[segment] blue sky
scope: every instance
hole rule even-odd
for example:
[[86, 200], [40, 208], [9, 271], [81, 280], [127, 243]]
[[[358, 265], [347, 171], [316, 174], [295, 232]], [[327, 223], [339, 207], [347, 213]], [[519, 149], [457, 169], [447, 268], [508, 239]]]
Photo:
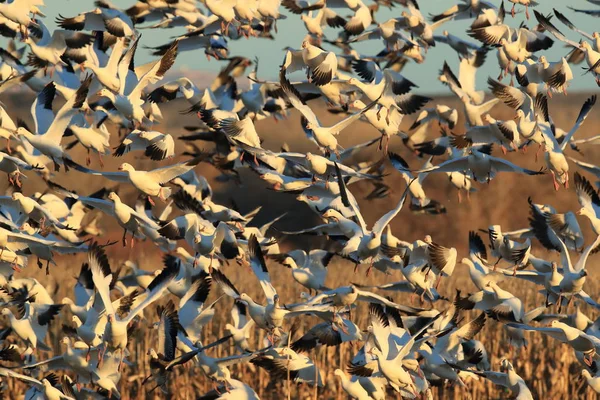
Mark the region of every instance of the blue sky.
[[[299, 48], [305, 33], [305, 29], [299, 17], [288, 12], [284, 12], [289, 18], [278, 23], [278, 33], [275, 40], [258, 39], [254, 38], [229, 42], [231, 55], [241, 55], [251, 58], [258, 57], [260, 61], [259, 68], [259, 77], [269, 79], [276, 78], [277, 69], [284, 55], [283, 48], [287, 46]], [[437, 79], [437, 73], [445, 59], [457, 73], [458, 61], [456, 54], [446, 45], [441, 44], [430, 49], [424, 64], [409, 63], [402, 73], [418, 85], [422, 92], [429, 93], [446, 92], [447, 90]], [[591, 9], [598, 8], [584, 0], [557, 1], [543, 0], [536, 9], [545, 14], [551, 13], [553, 5], [581, 29], [590, 32], [599, 27], [600, 19], [569, 10], [566, 4], [576, 8]], [[94, 7], [92, 0], [47, 0], [47, 5], [43, 10], [47, 17], [45, 21], [51, 29], [55, 27], [54, 20], [58, 15], [73, 16]], [[181, 53], [177, 60], [176, 67], [208, 71], [217, 71], [223, 66], [223, 62], [207, 61], [202, 51]], [[169, 39], [183, 33], [183, 28], [177, 29], [143, 30], [142, 44], [146, 46], [154, 46], [166, 43]], [[420, 0], [419, 4], [423, 15], [427, 17], [431, 13], [438, 13], [455, 4], [458, 0]], [[571, 83], [570, 90], [584, 90], [597, 89], [591, 75], [581, 76], [583, 70], [578, 66], [573, 66], [574, 79]], [[478, 75], [477, 82], [478, 87], [485, 88], [485, 81], [488, 75], [496, 78], [498, 72], [495, 51], [492, 51]], [[464, 32], [468, 25], [468, 21], [452, 21], [443, 25], [440, 31], [446, 29], [453, 34], [471, 40]], [[382, 41], [370, 41], [355, 46], [358, 52], [365, 55], [373, 55], [383, 48]], [[556, 42], [552, 48], [544, 52], [550, 61], [555, 61], [568, 52], [560, 42]], [[391, 10], [381, 8], [376, 16], [377, 20], [384, 21], [389, 18], [399, 16], [403, 8], [399, 6]], [[507, 14], [507, 23], [516, 27], [523, 21], [531, 27], [536, 23], [532, 12], [530, 22], [525, 21], [524, 11], [513, 18]], [[149, 50], [140, 47], [137, 53], [139, 60], [138, 64], [152, 60]], [[578, 41], [580, 37], [556, 20], [555, 25], [571, 39]], [[134, 1], [113, 0], [113, 3], [124, 8], [134, 5]], [[325, 33], [328, 38], [335, 39], [338, 30], [328, 28]], [[349, 14], [349, 10], [341, 10], [342, 17]], [[506, 1], [506, 7], [508, 12], [512, 4]], [[499, 5], [501, 1], [489, 0]], [[517, 10], [524, 9], [518, 5]]]

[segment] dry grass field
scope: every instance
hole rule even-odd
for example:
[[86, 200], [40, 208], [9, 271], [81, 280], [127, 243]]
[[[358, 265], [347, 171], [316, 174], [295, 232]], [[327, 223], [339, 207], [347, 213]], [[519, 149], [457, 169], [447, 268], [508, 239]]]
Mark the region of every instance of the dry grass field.
[[[489, 184], [478, 185], [469, 202], [458, 203], [455, 191], [444, 176], [430, 176], [424, 186], [430, 197], [439, 201], [448, 209], [447, 214], [435, 216], [411, 214], [406, 208], [391, 223], [394, 234], [404, 240], [413, 241], [429, 234], [440, 244], [458, 249], [460, 259], [467, 254], [467, 236], [469, 231], [497, 224], [508, 230], [526, 227], [528, 212], [527, 196], [537, 203], [550, 204], [561, 212], [579, 209], [573, 188], [554, 192], [550, 175], [527, 177], [501, 174]], [[510, 359], [537, 399], [594, 399], [597, 395], [579, 379], [581, 369], [569, 347], [540, 334], [528, 334], [529, 345], [519, 350], [510, 347], [501, 323], [489, 320], [476, 338], [484, 343], [489, 353], [492, 369], [498, 370], [501, 358]], [[266, 372], [246, 366], [232, 367], [232, 376], [249, 384], [262, 399], [347, 399], [333, 373], [335, 368], [344, 368], [360, 345], [344, 344], [337, 348], [319, 348], [309, 354], [321, 371], [326, 386], [317, 390], [308, 386], [271, 382]], [[242, 185], [215, 182], [218, 172], [212, 166], [203, 164], [196, 169], [213, 183], [217, 201], [226, 204], [233, 198], [244, 213], [262, 204], [259, 222], [287, 211], [288, 215], [276, 225], [281, 230], [309, 226], [316, 218], [292, 196], [270, 191], [250, 172], [242, 174]], [[147, 393], [141, 382], [149, 371], [146, 353], [156, 340], [156, 334], [146, 321], [130, 342], [132, 367], [126, 367], [120, 388], [123, 399], [159, 398], [164, 397], [159, 391]], [[271, 120], [257, 123], [257, 130], [265, 140], [263, 147], [277, 150], [285, 141], [294, 150], [312, 150], [300, 128], [296, 112], [288, 120], [275, 123]], [[35, 277], [43, 283], [57, 282], [56, 302], [71, 293], [84, 255], [59, 258], [49, 277], [36, 268], [34, 262], [19, 275]], [[374, 200], [363, 200], [370, 189], [369, 183], [359, 183], [349, 187], [359, 201], [368, 225], [393, 206], [404, 189], [405, 183], [390, 167], [385, 181], [393, 189], [389, 198]], [[484, 380], [466, 382], [469, 388], [439, 387], [434, 389], [434, 399], [510, 399], [510, 393]], [[385, 276], [377, 272], [366, 278], [364, 266], [354, 275], [353, 265], [336, 257], [329, 267], [327, 286], [334, 287], [355, 282], [381, 283], [400, 280], [400, 274]], [[126, 259], [138, 262], [142, 269], [153, 270], [161, 267], [161, 256], [151, 244], [137, 243], [133, 249], [123, 248], [118, 243], [107, 250], [113, 269]], [[177, 369], [170, 386], [173, 396], [164, 398], [194, 399], [213, 387], [193, 366]], [[586, 95], [570, 94], [549, 99], [551, 111], [557, 125], [568, 130], [575, 119]], [[284, 303], [296, 302], [303, 288], [293, 282], [287, 269], [271, 262], [270, 268], [274, 283]], [[179, 137], [184, 132], [181, 126], [197, 124], [194, 116], [181, 117], [175, 110], [184, 108], [180, 102], [163, 106], [165, 121], [158, 129]], [[255, 277], [248, 278], [248, 270], [234, 263], [224, 267], [224, 272], [239, 288], [260, 301], [263, 295]], [[522, 298], [526, 310], [543, 305], [543, 299], [533, 284], [508, 279], [500, 286]], [[217, 305], [217, 315], [203, 333], [207, 343], [221, 336], [228, 320], [232, 300], [223, 297]], [[466, 266], [458, 265], [454, 275], [441, 283], [442, 295], [453, 298], [456, 288], [468, 293], [477, 290], [469, 280]], [[98, 179], [91, 180], [74, 170], [56, 181], [83, 194], [92, 193], [100, 183]], [[342, 132], [341, 144], [346, 147], [375, 137], [379, 134], [366, 123], [359, 123]], [[585, 289], [596, 300], [600, 294], [599, 254], [587, 261], [589, 273]], [[538, 170], [542, 163], [535, 164], [533, 154], [537, 148], [531, 147], [527, 153], [509, 154], [508, 159], [523, 166]], [[300, 242], [288, 237], [281, 239], [282, 251], [297, 246], [326, 247], [320, 239], [301, 238]], [[69, 319], [67, 310], [53, 323], [49, 337], [51, 346], [59, 350], [62, 323]], [[577, 137], [587, 137], [598, 133], [600, 114], [593, 111]], [[393, 138], [390, 149], [404, 155], [411, 166], [422, 162], [407, 150], [398, 138]], [[102, 240], [119, 239], [122, 233], [107, 216], [101, 221], [109, 233]], [[12, 380], [3, 395], [10, 399], [22, 398], [24, 386]], [[368, 327], [368, 313], [362, 304], [353, 317], [362, 330]], [[32, 176], [25, 185], [26, 195], [44, 189], [43, 182]], [[600, 148], [582, 147], [588, 161], [600, 163]], [[497, 106], [491, 114], [499, 120], [513, 117], [505, 106]], [[131, 188], [121, 186], [118, 193], [128, 201], [134, 201], [136, 195]], [[374, 146], [360, 155], [361, 159], [374, 159], [383, 155]], [[536, 241], [532, 251], [538, 257], [558, 258], [556, 254], [547, 254]], [[150, 162], [137, 160], [129, 154], [124, 160], [142, 168], [151, 167]], [[211, 351], [216, 356], [230, 354], [234, 350], [226, 345]], [[409, 304], [409, 295], [391, 293], [395, 301]], [[111, 159], [106, 162], [106, 169], [114, 171], [122, 159]], [[591, 237], [588, 221], [580, 220], [589, 245]], [[599, 315], [590, 307], [582, 305], [582, 310], [593, 320]], [[85, 154], [78, 148], [72, 158], [84, 163]], [[213, 285], [209, 302], [221, 295], [219, 288]], [[153, 307], [146, 311], [147, 322], [156, 320]], [[299, 334], [312, 325], [312, 320], [304, 318]], [[263, 333], [253, 332], [253, 345], [262, 340]], [[321, 114], [326, 123], [340, 117]], [[457, 106], [455, 100], [443, 98], [438, 101]], [[437, 302], [435, 308], [444, 309], [449, 303]], [[463, 313], [465, 320], [473, 318], [476, 313]], [[408, 118], [402, 125], [407, 128], [414, 118]], [[437, 136], [437, 126], [433, 125], [431, 136]], [[117, 134], [110, 143], [118, 144]], [[569, 149], [570, 156], [581, 157]], [[571, 175], [577, 169], [571, 164]], [[50, 356], [41, 352], [40, 358]]]

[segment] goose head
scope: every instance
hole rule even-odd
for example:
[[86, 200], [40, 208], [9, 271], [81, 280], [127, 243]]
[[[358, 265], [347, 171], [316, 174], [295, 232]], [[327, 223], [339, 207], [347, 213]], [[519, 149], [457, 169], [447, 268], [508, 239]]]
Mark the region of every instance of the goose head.
[[120, 200], [119, 196], [114, 192], [110, 192], [107, 198], [112, 201], [115, 202]]
[[149, 356], [153, 359], [157, 359], [159, 358], [157, 353], [156, 352], [153, 348], [149, 348], [151, 349], [148, 349], [147, 354]]
[[336, 369], [334, 372], [334, 376], [336, 376], [343, 380], [347, 380], [348, 378], [345, 372], [340, 369]]
[[0, 313], [5, 316], [10, 316], [8, 317], [12, 316], [12, 313], [9, 308], [4, 308]]
[[149, 133], [146, 131], [139, 131], [138, 136], [143, 139], [147, 139], [149, 137]]
[[65, 297], [61, 300], [61, 304], [66, 305], [67, 305], [71, 306], [75, 304], [72, 299], [68, 298], [70, 297]]
[[19, 230], [30, 234], [34, 233], [35, 230], [28, 222], [24, 222], [19, 228]]
[[338, 211], [331, 208], [327, 210], [321, 215], [322, 217], [323, 218], [328, 220], [330, 219], [334, 221], [335, 222], [339, 222], [341, 219], [342, 215]]
[[356, 85], [360, 84], [360, 81], [357, 79], [353, 77], [351, 77], [351, 78], [347, 80], [347, 83], [351, 85]]
[[301, 45], [302, 50], [303, 49], [307, 49], [310, 45], [309, 41], [308, 40], [304, 40]]
[[466, 257], [464, 258], [462, 258], [461, 263], [468, 266], [470, 268], [472, 268], [474, 265], [473, 261], [470, 259]]
[[[348, 107], [351, 109], [361, 109], [365, 108], [366, 105], [360, 100], [355, 100], [349, 104]], [[354, 79], [353, 77], [352, 79]]]
[[247, 304], [251, 304], [249, 303], [253, 302], [249, 295], [248, 295], [245, 293], [241, 293], [239, 299], [239, 301], [241, 301]]
[[14, 201], [19, 201], [23, 199], [24, 197], [24, 195], [20, 192], [15, 192], [11, 195], [11, 199]]
[[26, 129], [27, 128], [22, 127], [18, 127], [15, 132], [16, 135], [19, 136], [30, 136], [33, 134]]
[[278, 183], [281, 184], [283, 183], [283, 180], [279, 175], [268, 172], [267, 172], [259, 176], [263, 180], [264, 180], [269, 183], [276, 184]]
[[97, 92], [97, 96], [102, 97], [114, 98], [114, 94], [112, 92], [105, 88], [103, 88]]
[[127, 163], [122, 163], [118, 168], [119, 171], [132, 172], [136, 171], [135, 170], [135, 169], [131, 164]]
[[53, 388], [53, 387], [49, 380], [45, 378], [43, 379], [41, 380], [43, 381], [41, 381], [45, 389], [48, 389]]
[[589, 210], [584, 207], [581, 207], [577, 212], [578, 215], [587, 217], [588, 218], [592, 220], [593, 219], [595, 219], [595, 215], [592, 214]]

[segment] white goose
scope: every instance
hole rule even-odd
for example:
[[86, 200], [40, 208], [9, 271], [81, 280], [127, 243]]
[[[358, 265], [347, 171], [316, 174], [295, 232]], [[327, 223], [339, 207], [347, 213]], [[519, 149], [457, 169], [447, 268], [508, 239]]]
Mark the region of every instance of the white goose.
[[[98, 95], [102, 97], [106, 97], [111, 100], [117, 110], [127, 119], [133, 123], [139, 125], [144, 121], [145, 113], [142, 106], [144, 102], [142, 98], [143, 91], [148, 85], [156, 82], [164, 76], [174, 63], [177, 55], [178, 48], [177, 41], [164, 53], [160, 60], [154, 62], [140, 78], [136, 85], [129, 91], [127, 90], [126, 83], [128, 72], [128, 67], [123, 62], [119, 63], [119, 69], [118, 74], [120, 82], [119, 91], [116, 93], [104, 88], [99, 91]], [[132, 47], [134, 50], [127, 51], [126, 55], [133, 58], [138, 41], [136, 41]]]
[[[38, 105], [35, 109], [34, 117], [36, 124], [36, 130], [35, 134], [23, 127], [19, 127], [16, 132], [17, 136], [21, 136], [34, 147], [53, 161], [55, 166], [55, 170], [59, 170], [59, 164], [62, 164], [69, 156], [64, 150], [60, 143], [66, 129], [74, 116], [81, 107], [86, 99], [91, 81], [91, 77], [87, 77], [76, 92], [60, 109], [54, 117], [52, 111], [52, 103], [54, 98], [55, 88], [53, 82], [49, 83], [37, 97]], [[38, 109], [43, 105], [43, 111]]]
[[69, 161], [68, 165], [83, 173], [96, 176], [103, 176], [113, 181], [120, 182], [127, 182], [133, 185], [137, 189], [148, 196], [150, 203], [154, 205], [154, 202], [150, 196], [158, 196], [161, 200], [165, 200], [171, 195], [172, 189], [163, 185], [175, 178], [193, 169], [201, 160], [201, 156], [197, 158], [148, 171], [136, 170], [130, 163], [124, 163], [119, 166], [119, 172], [106, 172], [89, 169]]
[[120, 157], [132, 151], [144, 150], [144, 154], [153, 160], [158, 161], [173, 157], [175, 154], [175, 146], [174, 141], [171, 135], [157, 131], [148, 131], [134, 130], [127, 135], [115, 150], [113, 156]]
[[311, 133], [312, 137], [319, 146], [328, 153], [334, 153], [339, 156], [339, 145], [336, 136], [344, 129], [361, 117], [364, 113], [375, 105], [377, 101], [372, 102], [360, 111], [349, 116], [343, 120], [330, 127], [323, 127], [315, 114], [302, 98], [296, 88], [292, 86], [285, 76], [285, 71], [283, 68], [280, 73], [280, 83], [282, 89], [294, 107], [299, 110], [307, 121], [306, 127]]

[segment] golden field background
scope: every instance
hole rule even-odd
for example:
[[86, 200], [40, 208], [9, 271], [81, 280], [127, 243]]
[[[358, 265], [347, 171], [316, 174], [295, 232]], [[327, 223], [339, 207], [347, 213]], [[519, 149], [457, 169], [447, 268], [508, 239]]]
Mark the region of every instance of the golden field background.
[[[534, 202], [553, 205], [560, 213], [579, 208], [573, 187], [554, 192], [551, 175], [529, 176], [501, 174], [489, 184], [476, 184], [478, 191], [471, 194], [471, 201], [458, 204], [456, 192], [445, 176], [432, 174], [423, 186], [430, 197], [441, 202], [447, 209], [447, 214], [433, 216], [411, 213], [406, 207], [391, 224], [394, 234], [403, 240], [413, 241], [429, 234], [440, 244], [458, 249], [460, 259], [467, 254], [467, 233], [497, 223], [506, 231], [527, 227], [528, 208], [527, 197], [531, 196]], [[581, 369], [569, 347], [539, 334], [530, 334], [528, 349], [515, 350], [509, 347], [501, 324], [490, 320], [476, 338], [485, 344], [495, 371], [501, 358], [508, 358], [526, 381], [535, 397], [541, 399], [594, 399], [597, 395], [579, 379]], [[282, 230], [311, 226], [318, 219], [292, 195], [269, 191], [250, 170], [242, 172], [242, 185], [215, 182], [218, 171], [207, 163], [195, 169], [212, 183], [217, 201], [227, 205], [233, 198], [243, 213], [263, 205], [257, 221], [266, 221], [287, 211], [288, 215], [274, 226]], [[265, 371], [253, 371], [247, 366], [232, 367], [232, 376], [251, 385], [262, 399], [282, 399], [288, 395], [293, 399], [347, 399], [333, 375], [334, 368], [343, 368], [359, 347], [345, 344], [337, 348], [317, 348], [310, 355], [320, 369], [326, 385], [316, 393], [312, 387], [291, 384], [291, 390], [283, 383], [271, 383]], [[149, 309], [137, 337], [130, 339], [130, 349], [135, 367], [126, 368], [121, 387], [122, 398], [162, 398], [160, 392], [146, 393], [140, 384], [149, 371], [146, 352], [156, 342], [156, 334], [149, 326], [156, 317], [155, 311]], [[294, 151], [316, 151], [300, 129], [298, 112], [293, 111], [289, 119], [275, 123], [272, 119], [256, 122], [257, 131], [264, 140], [263, 147], [276, 150], [285, 142]], [[392, 189], [390, 198], [365, 200], [373, 185], [361, 182], [349, 187], [361, 205], [367, 224], [371, 224], [395, 205], [406, 185], [389, 164], [385, 181]], [[84, 255], [60, 258], [48, 277], [33, 264], [21, 276], [35, 276], [41, 283], [56, 281], [59, 286], [55, 299], [70, 295]], [[120, 242], [107, 250], [114, 270], [125, 259], [137, 261], [143, 269], [153, 270], [161, 267], [161, 256], [151, 244], [137, 243], [133, 249], [122, 248]], [[382, 283], [401, 279], [399, 272], [387, 277], [377, 272], [366, 279], [363, 266], [357, 274], [353, 274], [353, 265], [336, 257], [329, 267], [328, 286], [333, 287], [355, 282]], [[509, 398], [511, 393], [486, 381], [468, 382], [468, 390], [451, 387], [435, 389], [434, 398], [469, 399]], [[177, 371], [171, 387], [175, 399], [193, 399], [211, 389], [211, 383], [196, 370], [188, 366]], [[574, 93], [549, 99], [550, 111], [556, 125], [568, 131], [588, 95]], [[186, 133], [182, 126], [198, 124], [196, 116], [180, 116], [177, 111], [188, 107], [180, 100], [161, 106], [165, 120], [157, 129], [177, 137]], [[55, 181], [81, 194], [91, 193], [102, 186], [115, 187], [114, 183], [71, 171], [57, 175]], [[270, 269], [274, 284], [284, 303], [296, 302], [303, 288], [292, 280], [288, 270], [271, 262]], [[542, 305], [543, 299], [534, 285], [509, 279], [500, 285], [521, 298], [527, 310]], [[260, 301], [264, 298], [257, 281], [246, 280], [247, 270], [232, 263], [223, 270], [238, 288]], [[443, 281], [439, 291], [451, 299], [458, 287], [465, 293], [477, 290], [469, 280], [466, 266], [458, 265], [453, 277]], [[377, 137], [379, 133], [367, 123], [359, 122], [340, 133], [340, 144], [345, 147]], [[206, 343], [220, 337], [229, 318], [231, 299], [222, 299], [217, 306], [218, 313], [212, 323], [205, 329]], [[596, 300], [600, 292], [597, 267], [600, 255], [588, 259], [588, 278], [584, 289]], [[131, 154], [121, 159], [105, 158], [105, 170], [114, 170], [124, 160], [141, 169], [153, 168], [156, 163]], [[506, 158], [522, 166], [538, 170], [543, 164], [543, 156], [537, 165], [534, 161], [535, 145], [526, 153], [511, 153]], [[595, 108], [576, 137], [582, 138], [598, 134], [600, 114]], [[396, 137], [390, 143], [390, 150], [398, 152], [414, 167], [424, 162], [413, 155]], [[50, 341], [55, 349], [59, 349], [60, 327], [68, 318], [65, 310], [51, 328]], [[44, 190], [44, 182], [30, 173], [24, 187], [25, 195]], [[15, 108], [15, 96], [0, 98], [7, 106], [9, 114], [29, 119], [28, 110]], [[101, 221], [109, 233], [101, 240], [120, 239], [122, 233], [107, 216]], [[592, 146], [581, 146], [587, 162], [600, 163], [600, 148]], [[3, 394], [8, 398], [22, 398], [24, 385], [10, 382], [10, 389]], [[366, 307], [362, 304], [354, 319], [363, 330], [369, 325]], [[490, 114], [497, 119], [512, 119], [512, 111], [499, 104]], [[132, 188], [121, 185], [117, 192], [132, 205], [137, 195]], [[375, 159], [384, 156], [375, 145], [359, 155], [360, 160]], [[302, 238], [300, 246], [324, 247], [325, 243], [319, 238]], [[318, 114], [323, 123], [329, 124], [341, 118], [322, 111]], [[77, 162], [85, 163], [85, 154], [81, 147], [74, 147], [72, 155]], [[535, 241], [532, 252], [537, 256], [558, 258], [556, 254], [547, 254]], [[458, 107], [462, 115], [462, 106], [452, 98], [438, 98], [438, 102]], [[586, 234], [586, 245], [592, 240], [588, 222], [581, 218], [580, 223]], [[211, 352], [213, 356], [229, 354], [232, 350], [226, 345]], [[409, 294], [392, 294], [396, 302], [409, 303]], [[295, 247], [292, 238], [283, 238], [282, 251]], [[593, 320], [599, 314], [586, 305], [581, 308]], [[214, 285], [208, 302], [220, 295], [220, 290]], [[324, 110], [326, 106], [318, 100], [309, 104], [314, 108]], [[303, 319], [302, 331], [311, 327], [313, 319]], [[438, 136], [437, 123], [431, 124], [431, 138]], [[407, 129], [416, 116], [408, 116], [402, 126]], [[110, 142], [115, 147], [119, 140], [116, 132]], [[568, 148], [567, 154], [577, 158], [583, 157]], [[92, 157], [92, 168], [99, 168], [96, 157]], [[439, 301], [435, 306], [443, 310], [448, 305]], [[475, 313], [464, 313], [465, 320], [475, 317]], [[198, 142], [198, 147], [209, 149], [211, 145]], [[263, 333], [255, 332], [253, 339], [262, 339]], [[577, 167], [571, 163], [571, 178]], [[456, 127], [463, 127], [462, 116]], [[178, 141], [178, 151], [183, 149], [182, 143]], [[502, 154], [497, 147], [493, 155]], [[457, 128], [454, 133], [464, 133]]]

